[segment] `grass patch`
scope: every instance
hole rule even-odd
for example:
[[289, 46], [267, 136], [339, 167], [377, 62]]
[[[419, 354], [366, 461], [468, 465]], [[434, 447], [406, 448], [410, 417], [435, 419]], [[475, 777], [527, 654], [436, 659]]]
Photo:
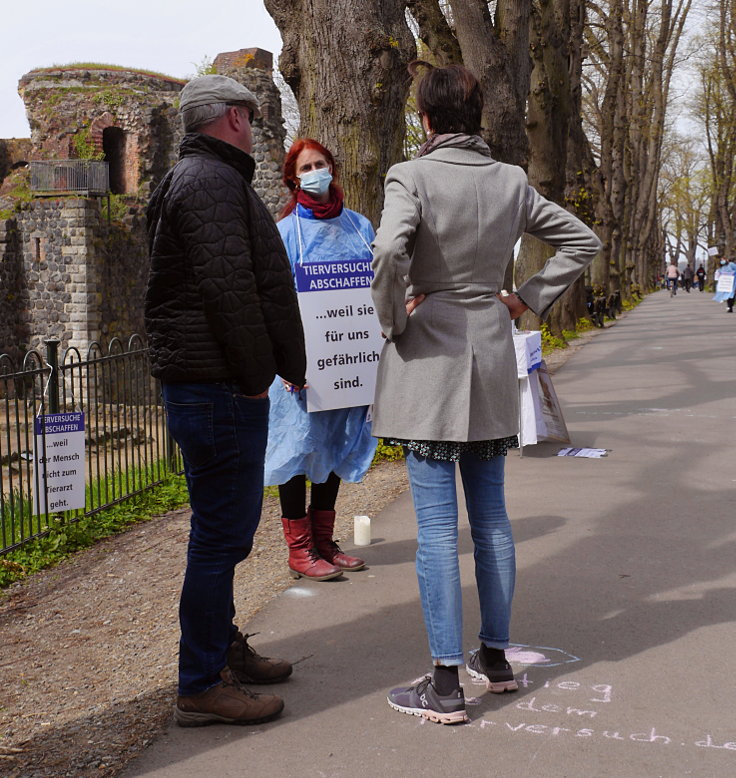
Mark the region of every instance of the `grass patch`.
[[567, 343], [564, 337], [560, 337], [553, 334], [550, 330], [548, 324], [544, 323], [541, 326], [542, 355], [546, 355], [555, 350], [567, 348]]
[[54, 566], [78, 550], [89, 547], [100, 540], [123, 531], [131, 525], [149, 520], [155, 516], [185, 505], [188, 499], [184, 476], [172, 475], [165, 478], [161, 484], [119, 504], [72, 522], [52, 519], [54, 523], [47, 528], [48, 535], [27, 541], [23, 546], [0, 557], [0, 589], [43, 569]]
[[145, 75], [161, 78], [177, 83], [185, 84], [185, 80], [174, 77], [167, 74], [145, 69], [133, 68], [107, 63], [77, 62], [62, 64], [54, 64], [50, 66], [35, 68], [29, 72], [36, 73], [42, 73], [56, 71], [83, 70], [98, 70], [119, 71]]
[[392, 446], [385, 443], [383, 439], [379, 439], [372, 465], [382, 461], [396, 461], [404, 459], [403, 447], [399, 445]]

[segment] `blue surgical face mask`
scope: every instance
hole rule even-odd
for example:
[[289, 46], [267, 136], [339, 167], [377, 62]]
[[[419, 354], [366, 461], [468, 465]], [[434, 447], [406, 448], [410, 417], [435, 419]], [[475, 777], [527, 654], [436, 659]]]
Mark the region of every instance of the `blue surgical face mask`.
[[314, 195], [324, 195], [328, 190], [332, 180], [332, 176], [328, 168], [321, 168], [315, 170], [309, 171], [299, 176], [301, 190]]

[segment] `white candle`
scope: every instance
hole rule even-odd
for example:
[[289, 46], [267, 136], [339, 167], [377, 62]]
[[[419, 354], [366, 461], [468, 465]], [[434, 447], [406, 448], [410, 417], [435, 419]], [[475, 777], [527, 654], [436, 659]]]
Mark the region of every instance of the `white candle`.
[[371, 521], [369, 516], [354, 516], [354, 544], [357, 546], [368, 546], [371, 542]]

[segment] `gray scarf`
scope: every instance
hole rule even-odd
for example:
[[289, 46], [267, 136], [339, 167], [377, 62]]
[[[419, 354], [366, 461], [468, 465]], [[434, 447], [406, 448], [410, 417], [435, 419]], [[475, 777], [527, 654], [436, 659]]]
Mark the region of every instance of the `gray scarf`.
[[417, 154], [417, 158], [424, 156], [440, 148], [463, 148], [473, 150], [490, 157], [491, 153], [490, 149], [480, 136], [476, 135], [469, 135], [461, 133], [449, 133], [445, 134], [435, 134], [429, 137], [427, 141], [420, 147]]

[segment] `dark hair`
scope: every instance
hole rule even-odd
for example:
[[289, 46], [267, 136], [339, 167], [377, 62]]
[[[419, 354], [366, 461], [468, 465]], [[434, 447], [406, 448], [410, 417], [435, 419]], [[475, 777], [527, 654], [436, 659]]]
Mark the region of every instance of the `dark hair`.
[[333, 179], [330, 185], [330, 189], [332, 193], [338, 192], [343, 193], [337, 182], [339, 173], [338, 167], [332, 154], [328, 149], [316, 140], [311, 138], [300, 138], [295, 141], [290, 148], [284, 159], [282, 181], [289, 190], [290, 196], [279, 215], [279, 219], [283, 219], [293, 211], [297, 203], [298, 182], [296, 171], [296, 164], [299, 154], [307, 148], [321, 153], [331, 166]]
[[461, 65], [451, 65], [444, 67], [436, 67], [422, 60], [415, 60], [409, 64], [408, 68], [412, 77], [417, 77], [419, 68], [426, 68], [427, 72], [420, 78], [416, 91], [416, 100], [418, 111], [428, 117], [432, 131], [438, 134], [451, 133], [463, 133], [472, 135], [480, 133], [483, 104], [483, 95], [478, 80], [468, 69]]

